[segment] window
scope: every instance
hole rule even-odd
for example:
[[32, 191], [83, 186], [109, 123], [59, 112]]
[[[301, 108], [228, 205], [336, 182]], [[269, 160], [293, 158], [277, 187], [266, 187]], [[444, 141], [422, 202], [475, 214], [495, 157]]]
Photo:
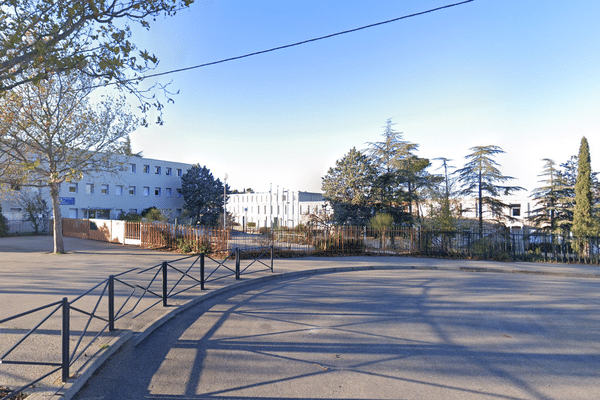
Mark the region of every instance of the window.
[[136, 164], [132, 163], [130, 163], [129, 166], [129, 171], [132, 173], [136, 173]]
[[161, 188], [159, 187], [155, 187], [154, 194], [156, 196], [161, 196]]
[[151, 188], [147, 187], [143, 187], [143, 196], [149, 196], [149, 189]]
[[172, 189], [170, 188], [166, 188], [166, 195], [167, 197], [171, 197], [172, 193]]
[[178, 195], [178, 197], [182, 197], [182, 192], [181, 188], [177, 188], [176, 190]]
[[155, 166], [155, 174], [156, 174], [160, 175], [161, 173], [161, 167], [159, 166]]
[[165, 174], [168, 176], [170, 176], [172, 172], [172, 169], [170, 167], [166, 167]]
[[86, 194], [90, 195], [94, 193], [94, 185], [90, 183], [87, 183], [86, 186]]
[[129, 195], [135, 195], [136, 193], [136, 187], [134, 186], [129, 186], [129, 187], [128, 191]]
[[120, 196], [122, 195], [123, 191], [123, 187], [122, 185], [119, 185], [115, 186], [115, 195]]
[[182, 209], [178, 208], [176, 210], [176, 214], [179, 215], [183, 214], [182, 213]]
[[520, 205], [512, 204], [514, 205], [510, 205], [511, 210], [511, 214], [513, 217], [517, 217], [521, 216], [521, 209]]
[[182, 176], [182, 169], [177, 169], [177, 176], [180, 177]]
[[101, 193], [105, 195], [108, 195], [109, 191], [109, 187], [108, 184], [102, 184], [101, 187]]
[[148, 165], [144, 165], [143, 168], [143, 173], [148, 174], [149, 174], [150, 168], [150, 166]]
[[69, 193], [77, 193], [78, 191], [78, 184], [76, 183], [70, 183], [68, 189]]

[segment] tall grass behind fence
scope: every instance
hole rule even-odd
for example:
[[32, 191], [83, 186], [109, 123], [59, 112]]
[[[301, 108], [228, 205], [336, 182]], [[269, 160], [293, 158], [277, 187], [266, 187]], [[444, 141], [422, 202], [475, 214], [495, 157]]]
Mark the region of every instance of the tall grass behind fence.
[[374, 229], [362, 227], [331, 227], [322, 229], [294, 229], [282, 228], [244, 233], [246, 240], [265, 245], [272, 244], [277, 254], [285, 251], [297, 254], [302, 252], [317, 255], [353, 255], [364, 254], [429, 256], [435, 257], [470, 258], [476, 259], [504, 261], [532, 261], [575, 262], [593, 264], [600, 264], [600, 237], [577, 238], [567, 235], [555, 235], [543, 232], [512, 232], [507, 229], [487, 229], [480, 232], [476, 230], [437, 231], [414, 228]]
[[205, 252], [215, 252], [227, 249], [227, 245], [229, 238], [229, 231], [212, 227], [193, 227], [153, 222], [155, 223], [140, 223], [141, 238], [142, 246], [150, 248], [158, 248], [179, 249], [185, 252], [192, 252], [196, 253]]

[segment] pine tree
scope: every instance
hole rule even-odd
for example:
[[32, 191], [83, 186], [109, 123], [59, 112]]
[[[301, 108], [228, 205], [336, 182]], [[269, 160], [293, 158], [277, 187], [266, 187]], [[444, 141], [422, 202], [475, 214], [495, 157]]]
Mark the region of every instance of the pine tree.
[[593, 205], [591, 161], [587, 139], [583, 136], [579, 151], [577, 180], [575, 186], [575, 206], [573, 214], [573, 221], [572, 232], [576, 237], [581, 238], [598, 234], [598, 224], [594, 217]]
[[559, 198], [561, 194], [561, 177], [554, 161], [546, 158], [544, 160], [544, 168], [542, 172], [539, 176], [545, 178], [539, 181], [543, 186], [534, 189], [532, 196], [536, 204], [536, 208], [532, 212], [530, 219], [534, 226], [554, 232], [557, 227], [557, 223]]
[[342, 225], [365, 225], [374, 214], [373, 193], [373, 184], [376, 174], [376, 170], [369, 157], [353, 147], [344, 157], [336, 162], [336, 166], [329, 169], [327, 173], [322, 179], [322, 189], [325, 197], [330, 203], [333, 209], [335, 223]]
[[182, 188], [182, 194], [184, 198], [184, 206], [193, 219], [193, 223], [203, 225], [214, 226], [218, 225], [219, 215], [222, 209], [224, 192], [223, 184], [219, 178], [215, 179], [210, 171], [206, 166], [202, 167], [198, 164], [194, 164], [181, 178]]
[[502, 183], [515, 178], [508, 176], [502, 175], [499, 169], [499, 164], [492, 158], [496, 155], [504, 152], [500, 147], [492, 145], [487, 146], [476, 146], [470, 149], [473, 152], [465, 157], [468, 161], [463, 168], [456, 171], [459, 177], [458, 179], [462, 184], [461, 195], [471, 195], [476, 194], [478, 201], [477, 208], [478, 206], [479, 231], [481, 236], [483, 229], [483, 214], [484, 210], [483, 206], [485, 203], [493, 215], [501, 215], [504, 208], [509, 207], [497, 197], [501, 195], [507, 196], [516, 191], [523, 190], [523, 187], [501, 185]]
[[[419, 205], [420, 190], [431, 183], [432, 177], [426, 170], [430, 165], [429, 159], [418, 157], [415, 153], [420, 145], [404, 140], [402, 132], [395, 131], [392, 119], [388, 119], [384, 128], [382, 141], [369, 143], [371, 147], [369, 152], [378, 173], [374, 185], [375, 192], [379, 201], [381, 212], [392, 214], [396, 222], [404, 222], [412, 220], [413, 214], [413, 204]], [[402, 204], [407, 204], [409, 213], [405, 213]]]

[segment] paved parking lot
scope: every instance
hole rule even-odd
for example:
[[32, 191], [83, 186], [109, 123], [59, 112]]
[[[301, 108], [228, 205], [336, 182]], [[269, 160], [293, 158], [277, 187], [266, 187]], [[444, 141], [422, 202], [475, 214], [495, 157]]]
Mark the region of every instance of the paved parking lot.
[[225, 294], [180, 315], [154, 333], [136, 348], [125, 349], [114, 356], [75, 398], [81, 400], [126, 398], [131, 399], [422, 399], [592, 399], [600, 397], [600, 294], [597, 280], [583, 279], [438, 271], [395, 270], [343, 272], [280, 280], [243, 291]]
[[[600, 331], [597, 266], [521, 263], [503, 263], [394, 257], [288, 258], [275, 261], [275, 273], [260, 273], [242, 277], [242, 284], [267, 275], [272, 278], [255, 286], [238, 288], [205, 301], [171, 320], [136, 347], [126, 345], [113, 359], [91, 383], [79, 398], [133, 398], [166, 399], [210, 398], [238, 399], [271, 397], [280, 398], [491, 398], [546, 399], [597, 398], [590, 388], [599, 387]], [[51, 255], [52, 242], [50, 237], [0, 238], [0, 319], [66, 297], [72, 299], [106, 277], [133, 267], [143, 268], [174, 258], [173, 254], [71, 238], [66, 238], [67, 255]], [[55, 383], [37, 385], [34, 398], [50, 398]], [[3, 365], [0, 369], [0, 385], [16, 376]], [[224, 281], [199, 294], [205, 295], [215, 288], [232, 285], [236, 281]], [[386, 270], [347, 272], [347, 268], [382, 268]], [[52, 346], [36, 348], [42, 357]], [[0, 335], [7, 335], [6, 327], [0, 327]], [[159, 318], [165, 310], [147, 317]], [[114, 390], [130, 393], [123, 397]], [[113, 385], [101, 386], [102, 380]], [[103, 391], [114, 396], [103, 397]]]

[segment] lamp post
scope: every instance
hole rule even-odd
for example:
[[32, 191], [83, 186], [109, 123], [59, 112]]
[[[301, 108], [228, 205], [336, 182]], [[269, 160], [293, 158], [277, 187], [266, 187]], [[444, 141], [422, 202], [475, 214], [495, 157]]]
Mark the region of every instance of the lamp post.
[[224, 190], [223, 209], [224, 213], [223, 220], [223, 227], [224, 231], [226, 228], [226, 217], [227, 213], [226, 208], [226, 199], [227, 201], [226, 194], [226, 182], [228, 178], [228, 174], [226, 173], [225, 172], [224, 179]]

